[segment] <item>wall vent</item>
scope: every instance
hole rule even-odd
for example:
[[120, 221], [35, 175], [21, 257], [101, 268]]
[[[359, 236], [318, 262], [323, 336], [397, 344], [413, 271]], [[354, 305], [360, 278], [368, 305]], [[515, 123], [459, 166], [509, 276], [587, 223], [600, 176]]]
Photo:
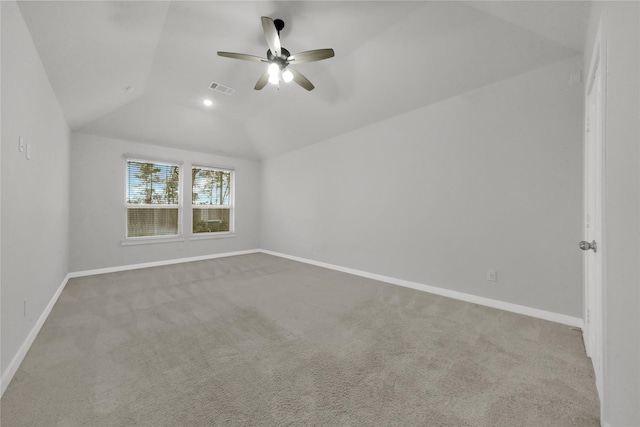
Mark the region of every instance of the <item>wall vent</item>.
[[215, 82], [212, 82], [209, 86], [210, 89], [223, 93], [227, 95], [232, 95], [235, 91], [236, 90]]

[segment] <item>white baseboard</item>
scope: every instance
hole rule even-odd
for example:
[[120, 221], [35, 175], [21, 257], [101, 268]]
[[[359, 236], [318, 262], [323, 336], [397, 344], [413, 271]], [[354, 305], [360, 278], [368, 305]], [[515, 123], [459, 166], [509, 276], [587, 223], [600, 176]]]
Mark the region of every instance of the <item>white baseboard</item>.
[[152, 262], [126, 265], [104, 268], [80, 271], [68, 273], [70, 278], [82, 277], [87, 276], [140, 269], [161, 266], [212, 259], [232, 256], [256, 253], [260, 252], [259, 248], [258, 249], [247, 250], [214, 254], [201, 256], [191, 257]]
[[583, 329], [584, 324], [583, 319], [529, 307], [460, 292], [413, 282], [354, 269], [294, 256], [263, 249], [263, 253], [281, 257], [338, 271], [414, 289], [467, 302], [525, 315], [532, 317], [555, 322]]
[[16, 354], [11, 361], [6, 370], [2, 374], [0, 380], [0, 397], [3, 395], [25, 357], [30, 348], [45, 322], [66, 285], [71, 276], [67, 274], [40, 316]]

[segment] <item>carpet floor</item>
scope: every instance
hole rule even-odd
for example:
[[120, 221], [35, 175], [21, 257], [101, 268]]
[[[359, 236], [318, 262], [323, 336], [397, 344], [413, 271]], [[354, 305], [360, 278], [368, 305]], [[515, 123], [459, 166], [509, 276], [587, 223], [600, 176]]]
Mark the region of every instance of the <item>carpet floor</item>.
[[599, 426], [599, 404], [590, 360], [586, 357], [580, 331], [564, 325], [463, 302], [263, 254], [246, 255], [70, 279], [0, 403], [1, 426], [278, 426]]

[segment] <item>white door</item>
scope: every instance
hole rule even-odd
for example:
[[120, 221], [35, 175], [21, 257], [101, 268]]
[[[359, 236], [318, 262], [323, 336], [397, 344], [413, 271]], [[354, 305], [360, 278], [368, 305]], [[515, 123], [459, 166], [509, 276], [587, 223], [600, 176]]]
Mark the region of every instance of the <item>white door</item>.
[[585, 141], [585, 221], [584, 240], [580, 246], [584, 250], [585, 304], [585, 326], [587, 354], [591, 357], [596, 377], [597, 387], [602, 399], [603, 332], [604, 305], [603, 300], [603, 274], [604, 270], [603, 255], [604, 246], [602, 224], [604, 144], [603, 136], [604, 122], [604, 86], [602, 70], [603, 66], [600, 50], [596, 49], [597, 57], [592, 68], [587, 88], [586, 111], [587, 125]]

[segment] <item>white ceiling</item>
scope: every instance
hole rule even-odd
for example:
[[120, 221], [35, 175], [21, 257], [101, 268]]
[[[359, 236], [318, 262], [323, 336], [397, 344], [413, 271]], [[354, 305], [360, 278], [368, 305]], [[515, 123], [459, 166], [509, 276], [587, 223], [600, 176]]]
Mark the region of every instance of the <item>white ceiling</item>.
[[[574, 1], [408, 1], [174, 1], [169, 2], [151, 1], [26, 1], [19, 4], [70, 128], [84, 133], [249, 158], [265, 158], [305, 146], [357, 128], [580, 53], [584, 42], [590, 2]], [[265, 56], [267, 49], [259, 17], [283, 18], [286, 26], [281, 33], [282, 44], [292, 53], [331, 46], [337, 54], [333, 59], [295, 66], [317, 86], [311, 93], [292, 83], [253, 91], [254, 84], [266, 68], [264, 64], [218, 57], [215, 51], [222, 50]], [[229, 96], [207, 89], [212, 80], [237, 90]], [[204, 107], [202, 99], [213, 99], [213, 107]], [[123, 89], [134, 85], [133, 93]]]

